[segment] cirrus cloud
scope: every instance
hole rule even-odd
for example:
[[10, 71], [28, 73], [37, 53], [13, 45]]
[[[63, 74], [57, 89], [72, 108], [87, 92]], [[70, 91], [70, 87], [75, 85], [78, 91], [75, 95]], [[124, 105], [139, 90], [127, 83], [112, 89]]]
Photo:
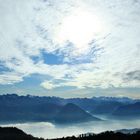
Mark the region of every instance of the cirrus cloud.
[[[0, 0], [0, 15], [1, 19], [0, 26], [0, 63], [2, 67], [0, 70], [0, 84], [13, 84], [24, 81], [24, 77], [30, 76], [35, 73], [49, 76], [51, 77], [39, 84], [45, 88], [50, 90], [54, 88], [63, 87], [76, 87], [80, 89], [87, 88], [95, 88], [99, 87], [103, 88], [114, 87], [140, 87], [140, 84], [138, 79], [140, 67], [140, 42], [139, 38], [140, 32], [139, 27], [140, 29], [140, 2], [132, 0], [123, 1], [119, 0], [116, 1], [110, 0], [103, 1], [99, 0], [94, 1], [90, 0], [85, 1], [81, 0], [74, 1], [74, 0], [67, 1], [63, 0], [58, 1], [56, 0], [50, 0], [46, 1], [38, 0], [33, 1], [29, 0], [22, 1], [14, 0], [13, 1], [7, 0], [4, 1]], [[90, 11], [91, 14], [95, 14], [99, 16], [103, 25], [104, 32], [97, 37], [93, 37], [85, 46], [85, 48], [78, 48], [73, 40], [64, 37], [64, 41], [58, 42], [57, 33], [62, 26], [63, 19], [71, 16], [76, 9], [78, 9]], [[54, 56], [61, 57], [61, 62], [52, 65], [47, 62], [47, 54], [53, 54]], [[46, 56], [42, 56], [42, 52], [46, 52]], [[46, 61], [45, 63], [44, 57], [46, 57]], [[5, 67], [8, 71], [4, 70]]]

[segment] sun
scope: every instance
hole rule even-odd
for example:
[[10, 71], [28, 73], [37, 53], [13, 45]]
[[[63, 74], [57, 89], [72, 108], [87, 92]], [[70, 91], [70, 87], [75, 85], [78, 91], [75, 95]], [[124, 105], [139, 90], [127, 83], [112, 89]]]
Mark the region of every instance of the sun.
[[57, 35], [57, 41], [60, 43], [64, 43], [62, 42], [68, 41], [72, 42], [76, 47], [81, 49], [82, 48], [86, 48], [87, 44], [94, 39], [99, 35], [100, 35], [103, 29], [103, 27], [100, 19], [99, 18], [99, 17], [92, 13], [88, 12], [80, 11], [78, 10], [74, 12], [71, 15], [64, 18], [60, 27], [58, 30]]

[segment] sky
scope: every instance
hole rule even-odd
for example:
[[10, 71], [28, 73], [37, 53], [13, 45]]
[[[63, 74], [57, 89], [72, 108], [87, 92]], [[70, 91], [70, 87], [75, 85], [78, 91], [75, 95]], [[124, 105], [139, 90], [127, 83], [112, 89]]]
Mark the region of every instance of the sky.
[[140, 0], [70, 0], [11, 0], [0, 0], [0, 94], [15, 93], [22, 95], [28, 94], [42, 96], [56, 96], [68, 98], [73, 97], [111, 96], [120, 97], [125, 96], [135, 98], [140, 98], [140, 28]]

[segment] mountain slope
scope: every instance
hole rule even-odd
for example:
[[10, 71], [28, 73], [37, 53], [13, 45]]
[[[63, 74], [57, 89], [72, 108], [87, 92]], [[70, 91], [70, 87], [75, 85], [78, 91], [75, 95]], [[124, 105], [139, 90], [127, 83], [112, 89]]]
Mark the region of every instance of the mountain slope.
[[133, 104], [130, 104], [118, 107], [113, 113], [112, 115], [122, 117], [120, 116], [125, 117], [137, 117], [135, 118], [140, 117], [140, 102], [137, 102]]
[[13, 127], [0, 127], [0, 140], [43, 140], [43, 139], [32, 137], [34, 136], [28, 135], [21, 130], [17, 128]]
[[99, 119], [95, 117], [94, 117], [82, 109], [78, 106], [74, 104], [70, 103], [67, 104], [61, 109], [59, 113], [58, 112], [54, 119], [56, 123], [66, 123], [81, 122], [94, 120], [95, 122], [95, 120], [98, 121]]
[[52, 119], [61, 108], [62, 106], [57, 104], [49, 103], [44, 103], [40, 102], [38, 103], [30, 101], [24, 102], [19, 103], [21, 104], [16, 103], [16, 100], [14, 104], [12, 103], [14, 102], [5, 103], [1, 104], [0, 102], [0, 121], [5, 122], [5, 121], [12, 122], [18, 122], [35, 121], [47, 121], [52, 120]]
[[109, 101], [111, 102], [104, 102], [96, 106], [95, 109], [94, 109], [90, 112], [93, 114], [104, 114], [109, 115], [110, 114], [115, 110], [122, 105], [124, 105], [122, 103], [114, 101]]

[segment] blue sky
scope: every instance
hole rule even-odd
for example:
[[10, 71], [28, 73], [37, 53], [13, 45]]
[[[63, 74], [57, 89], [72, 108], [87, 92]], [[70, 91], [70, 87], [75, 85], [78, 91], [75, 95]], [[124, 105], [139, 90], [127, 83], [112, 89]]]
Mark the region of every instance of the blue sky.
[[0, 94], [15, 93], [24, 95], [28, 94], [44, 96], [78, 97], [107, 96], [126, 96], [136, 98], [140, 98], [140, 39], [140, 2], [135, 0], [129, 0], [125, 1], [119, 0], [108, 0], [104, 1], [100, 0], [86, 0], [88, 1], [80, 0], [60, 0], [59, 2], [56, 0], [33, 0], [23, 0], [6, 0], [4, 1], [0, 0], [0, 82]]

